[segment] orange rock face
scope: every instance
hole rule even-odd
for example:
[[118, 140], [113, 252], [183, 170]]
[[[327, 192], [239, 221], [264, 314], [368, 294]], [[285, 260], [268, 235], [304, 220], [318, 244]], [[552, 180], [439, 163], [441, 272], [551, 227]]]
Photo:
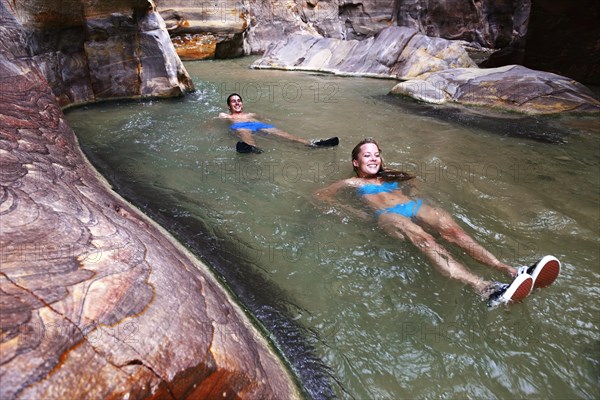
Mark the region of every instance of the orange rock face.
[[244, 55], [241, 37], [248, 25], [247, 21], [248, 17], [242, 3], [222, 1], [211, 2], [206, 0], [191, 3], [185, 0], [166, 0], [159, 3], [158, 11], [166, 23], [166, 28], [169, 32], [178, 54], [183, 60], [200, 60], [210, 58], [230, 58]]
[[212, 34], [194, 34], [192, 35], [177, 36], [172, 38], [172, 41], [178, 55], [183, 60], [200, 60], [214, 58], [217, 45], [217, 39]]

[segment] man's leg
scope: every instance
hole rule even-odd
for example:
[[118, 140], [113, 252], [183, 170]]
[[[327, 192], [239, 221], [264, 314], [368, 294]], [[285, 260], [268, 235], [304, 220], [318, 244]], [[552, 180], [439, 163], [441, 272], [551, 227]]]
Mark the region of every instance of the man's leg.
[[282, 138], [300, 143], [307, 145], [310, 145], [310, 141], [305, 139], [300, 138], [292, 135], [284, 131], [277, 128], [271, 128], [267, 129], [263, 130], [268, 133]]
[[239, 129], [235, 131], [241, 140], [246, 143], [252, 146], [256, 146], [256, 143], [251, 130], [246, 129]]

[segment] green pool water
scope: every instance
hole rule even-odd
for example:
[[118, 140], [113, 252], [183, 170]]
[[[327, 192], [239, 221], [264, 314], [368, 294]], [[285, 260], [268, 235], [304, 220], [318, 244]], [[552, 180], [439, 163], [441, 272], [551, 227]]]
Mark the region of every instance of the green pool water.
[[[236, 260], [224, 267], [232, 276], [249, 270], [258, 279], [238, 294], [241, 300], [278, 297], [290, 320], [310, 333], [315, 356], [330, 370], [332, 391], [340, 398], [357, 399], [512, 398], [591, 399], [600, 396], [599, 268], [600, 248], [600, 125], [597, 117], [525, 117], [452, 107], [433, 107], [387, 96], [394, 81], [278, 71], [249, 70], [252, 57], [234, 60], [185, 63], [198, 91], [180, 99], [109, 103], [69, 110], [67, 117], [87, 155], [107, 178], [142, 209], [162, 216], [184, 243], [211, 243], [201, 247], [199, 257]], [[315, 203], [312, 192], [336, 180], [351, 176], [350, 151], [364, 136], [378, 139], [388, 165], [417, 174], [422, 182], [421, 198], [450, 212], [467, 231], [502, 260], [513, 265], [529, 264], [547, 253], [562, 259], [562, 274], [552, 287], [537, 291], [521, 303], [488, 311], [484, 301], [464, 285], [439, 275], [413, 246], [388, 237], [373, 221], [365, 222], [344, 213], [340, 208]], [[341, 137], [339, 147], [316, 149], [266, 136], [256, 137], [263, 155], [243, 155], [235, 152], [236, 137], [217, 113], [226, 111], [225, 96], [234, 91], [243, 95], [245, 111], [258, 113], [262, 120], [303, 138]], [[447, 248], [485, 279], [507, 280], [498, 272], [477, 264], [450, 244]], [[354, 193], [342, 193], [342, 200], [359, 203]], [[286, 354], [293, 364], [297, 355]]]

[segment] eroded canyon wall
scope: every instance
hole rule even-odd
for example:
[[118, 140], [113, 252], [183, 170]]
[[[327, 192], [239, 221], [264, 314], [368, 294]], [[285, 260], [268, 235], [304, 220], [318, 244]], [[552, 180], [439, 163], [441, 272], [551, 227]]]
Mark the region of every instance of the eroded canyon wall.
[[190, 59], [235, 57], [244, 54], [262, 54], [271, 45], [286, 39], [290, 34], [299, 33], [344, 40], [367, 39], [388, 26], [400, 26], [412, 28], [428, 36], [469, 42], [471, 46], [485, 50], [476, 54], [475, 61], [486, 67], [494, 67], [517, 64], [566, 76], [583, 83], [600, 84], [600, 31], [596, 22], [600, 17], [600, 0], [569, 2], [558, 0], [435, 0], [245, 0], [241, 1], [227, 0], [208, 1], [158, 0], [158, 9], [167, 20], [181, 54], [188, 54]]
[[[83, 157], [73, 132], [67, 125], [58, 100], [63, 104], [116, 96], [173, 95], [185, 90], [177, 64], [172, 63], [173, 50], [160, 52], [161, 43], [168, 47], [166, 32], [160, 28], [145, 30], [151, 38], [142, 39], [144, 26], [160, 26], [160, 20], [144, 1], [100, 2], [30, 2], [18, 4], [1, 0], [0, 9], [0, 399], [154, 398], [159, 399], [292, 399], [302, 397], [294, 379], [264, 337], [207, 268], [162, 229], [113, 192]], [[85, 10], [86, 21], [82, 29], [82, 14], [70, 24], [62, 25], [67, 14]], [[95, 64], [84, 59], [102, 52], [105, 58]], [[69, 72], [58, 67], [78, 61], [80, 66]], [[80, 44], [102, 47], [99, 51], [81, 50]], [[114, 27], [114, 37], [104, 28], [94, 31], [94, 26]], [[89, 36], [99, 35], [90, 43]]]
[[62, 106], [118, 98], [167, 97], [181, 95], [193, 89], [193, 84], [173, 48], [163, 20], [155, 10], [155, 4], [146, 0], [111, 1], [59, 0], [42, 1], [38, 0], [15, 2], [4, 0], [5, 13], [10, 13], [21, 26], [24, 33], [17, 45], [26, 51], [44, 75]]

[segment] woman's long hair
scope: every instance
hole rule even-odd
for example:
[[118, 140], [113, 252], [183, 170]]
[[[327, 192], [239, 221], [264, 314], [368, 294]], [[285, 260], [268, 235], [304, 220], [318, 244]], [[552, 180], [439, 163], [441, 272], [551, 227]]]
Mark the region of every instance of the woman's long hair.
[[[414, 178], [414, 176], [405, 172], [385, 167], [384, 159], [381, 156], [381, 164], [377, 176], [386, 182], [393, 181], [404, 181], [409, 180]], [[358, 143], [352, 150], [352, 160], [357, 160], [360, 152], [361, 147], [365, 144], [375, 144], [381, 154], [381, 150], [378, 144], [374, 139], [370, 138], [365, 138]], [[355, 172], [358, 177], [358, 171], [357, 167], [353, 166]]]

